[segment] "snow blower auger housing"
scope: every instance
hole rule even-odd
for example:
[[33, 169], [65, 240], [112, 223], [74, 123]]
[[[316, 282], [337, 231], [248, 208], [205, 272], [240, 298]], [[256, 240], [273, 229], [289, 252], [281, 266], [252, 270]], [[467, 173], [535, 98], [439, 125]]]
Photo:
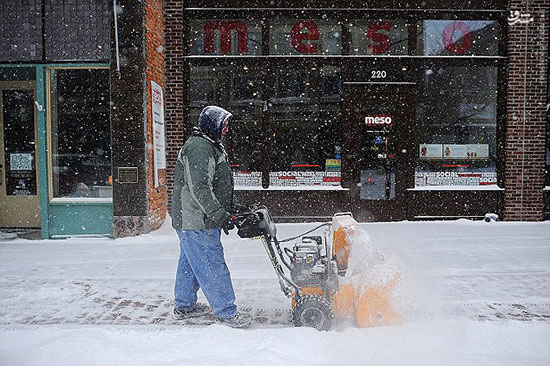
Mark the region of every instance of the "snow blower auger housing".
[[[390, 294], [399, 278], [374, 286], [355, 285], [346, 275], [348, 260], [353, 243], [354, 232], [359, 226], [350, 213], [336, 213], [331, 222], [323, 224], [298, 236], [278, 241], [277, 236], [277, 229], [266, 206], [258, 206], [250, 212], [237, 214], [238, 235], [242, 238], [261, 237], [264, 246], [278, 278], [283, 293], [291, 299], [293, 323], [297, 326], [305, 326], [323, 330], [331, 329], [336, 319], [352, 318], [361, 327], [395, 324], [400, 321], [401, 315], [391, 308]], [[287, 248], [281, 249], [281, 243], [296, 240], [291, 249]], [[318, 235], [307, 235], [317, 231]], [[289, 274], [284, 273], [283, 265]]]

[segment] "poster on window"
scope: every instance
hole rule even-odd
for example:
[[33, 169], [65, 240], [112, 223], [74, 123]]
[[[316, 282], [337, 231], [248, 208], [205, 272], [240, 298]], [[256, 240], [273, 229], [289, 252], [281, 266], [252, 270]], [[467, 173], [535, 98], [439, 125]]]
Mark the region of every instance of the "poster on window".
[[485, 159], [489, 157], [489, 149], [487, 144], [444, 144], [443, 147], [443, 159]]
[[428, 172], [424, 171], [415, 171], [415, 187], [446, 186], [478, 186], [497, 185], [497, 173], [493, 171], [466, 171], [462, 172], [452, 171], [432, 171]]
[[255, 171], [234, 171], [233, 173], [234, 185], [237, 187], [257, 187], [262, 185], [262, 173]]
[[291, 171], [270, 172], [270, 186], [296, 187], [319, 186], [340, 186], [341, 178], [340, 171], [333, 171], [317, 172], [313, 171], [307, 172]]
[[159, 171], [160, 169], [164, 170], [166, 168], [165, 137], [164, 116], [163, 95], [162, 87], [153, 81], [151, 81], [152, 107], [153, 129], [154, 164], [154, 179], [155, 187], [159, 187]]
[[422, 159], [441, 159], [442, 157], [443, 145], [441, 144], [420, 144], [419, 149], [419, 157]]

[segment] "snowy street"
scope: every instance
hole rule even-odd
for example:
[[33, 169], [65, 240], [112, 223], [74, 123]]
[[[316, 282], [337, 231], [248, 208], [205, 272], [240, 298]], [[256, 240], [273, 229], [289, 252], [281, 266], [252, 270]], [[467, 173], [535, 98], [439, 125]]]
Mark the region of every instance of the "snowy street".
[[[183, 323], [171, 319], [174, 278], [179, 250], [176, 233], [166, 224], [159, 230], [150, 234], [125, 239], [0, 240], [0, 365], [245, 365], [406, 365], [468, 365], [549, 365], [550, 359], [550, 223], [508, 223], [459, 220], [444, 222], [403, 222], [362, 224], [370, 236], [369, 242], [399, 259], [402, 282], [400, 300], [405, 320], [401, 326], [362, 329], [342, 326], [328, 332], [294, 327], [290, 320], [290, 302], [282, 293], [261, 241], [239, 239], [235, 233], [222, 238], [240, 309], [253, 315], [255, 321], [249, 330], [237, 330], [214, 324], [209, 317]], [[316, 224], [279, 224], [280, 239], [302, 233]]]

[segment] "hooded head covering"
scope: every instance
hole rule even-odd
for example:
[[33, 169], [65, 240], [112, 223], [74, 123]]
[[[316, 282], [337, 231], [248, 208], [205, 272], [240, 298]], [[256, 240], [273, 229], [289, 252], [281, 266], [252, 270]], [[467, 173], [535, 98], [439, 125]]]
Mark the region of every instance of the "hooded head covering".
[[220, 107], [214, 106], [206, 106], [202, 111], [199, 117], [198, 128], [199, 126], [200, 131], [207, 135], [208, 137], [217, 142], [221, 139], [221, 136], [224, 125], [224, 121], [228, 118], [232, 117], [231, 113]]

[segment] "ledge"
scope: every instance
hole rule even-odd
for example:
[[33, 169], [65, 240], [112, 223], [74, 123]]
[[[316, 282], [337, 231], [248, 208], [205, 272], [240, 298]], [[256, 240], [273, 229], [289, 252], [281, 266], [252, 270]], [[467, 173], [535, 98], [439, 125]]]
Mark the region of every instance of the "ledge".
[[102, 198], [70, 197], [64, 197], [62, 198], [54, 198], [49, 201], [49, 203], [54, 205], [69, 204], [77, 205], [82, 204], [113, 204], [113, 198]]
[[237, 191], [349, 191], [349, 188], [344, 188], [340, 186], [287, 186], [289, 187], [281, 186], [272, 186], [266, 189], [260, 186], [236, 186], [233, 188]]
[[505, 189], [500, 187], [496, 185], [488, 185], [486, 186], [428, 186], [422, 187], [408, 188], [407, 191], [504, 191]]

